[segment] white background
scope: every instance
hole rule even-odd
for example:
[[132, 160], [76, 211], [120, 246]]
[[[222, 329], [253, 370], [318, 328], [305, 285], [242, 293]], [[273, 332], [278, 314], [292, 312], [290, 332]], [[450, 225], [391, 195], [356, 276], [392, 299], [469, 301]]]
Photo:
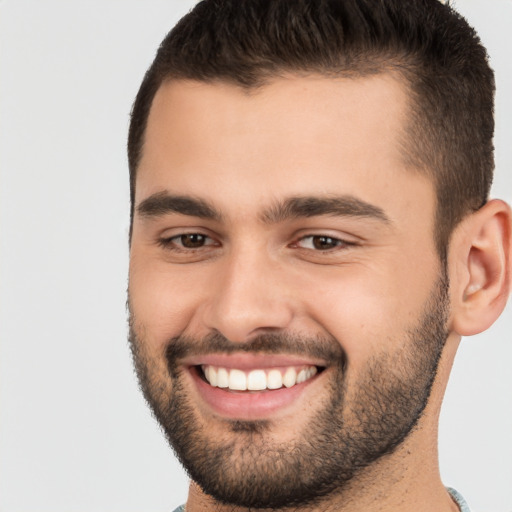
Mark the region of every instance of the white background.
[[[134, 377], [126, 341], [125, 291], [127, 283], [128, 176], [125, 147], [129, 110], [141, 80], [161, 39], [193, 2], [153, 0], [84, 1], [0, 0], [0, 408], [0, 512], [164, 512], [185, 501], [188, 482], [141, 398]], [[511, 307], [488, 333], [463, 341], [446, 397], [440, 431], [441, 469], [445, 483], [459, 489], [479, 512], [512, 512], [512, 311]], [[512, 201], [512, 0], [458, 0], [458, 8], [476, 26], [491, 55], [498, 81], [497, 112], [497, 174], [493, 195]]]

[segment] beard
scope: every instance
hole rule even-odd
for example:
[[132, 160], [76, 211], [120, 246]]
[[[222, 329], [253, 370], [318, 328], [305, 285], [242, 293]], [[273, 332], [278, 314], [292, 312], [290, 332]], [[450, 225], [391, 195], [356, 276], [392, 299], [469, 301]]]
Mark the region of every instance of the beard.
[[[178, 337], [170, 339], [165, 348], [165, 357], [150, 355], [143, 335], [135, 332], [135, 318], [130, 314], [130, 344], [139, 383], [145, 397], [177, 456], [191, 478], [209, 495], [221, 503], [250, 508], [279, 508], [319, 504], [326, 498], [343, 492], [347, 485], [374, 463], [400, 446], [417, 424], [428, 402], [442, 352], [447, 338], [448, 296], [448, 280], [444, 271], [432, 292], [416, 325], [401, 334], [401, 342], [390, 340], [389, 347], [402, 347], [373, 355], [355, 381], [350, 382], [350, 365], [339, 341], [332, 337], [306, 337], [287, 334], [264, 335], [243, 343], [233, 343], [217, 333], [201, 339]], [[329, 380], [325, 374], [325, 393], [299, 434], [288, 442], [279, 442], [272, 436], [273, 420], [223, 420], [225, 435], [214, 437], [190, 400], [178, 361], [186, 355], [213, 353], [285, 353], [321, 359], [328, 362]]]

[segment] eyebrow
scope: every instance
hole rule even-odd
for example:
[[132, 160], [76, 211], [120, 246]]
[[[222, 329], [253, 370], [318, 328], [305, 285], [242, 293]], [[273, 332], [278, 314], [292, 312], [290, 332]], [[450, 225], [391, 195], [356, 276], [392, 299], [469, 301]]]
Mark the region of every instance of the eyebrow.
[[381, 221], [390, 225], [391, 222], [389, 218], [380, 207], [369, 203], [350, 195], [344, 195], [342, 196], [329, 196], [325, 197], [309, 196], [292, 197], [281, 202], [278, 202], [262, 214], [262, 220], [266, 223], [277, 223], [288, 219], [297, 218], [304, 218], [318, 216], [341, 216], [369, 218]]
[[176, 213], [211, 220], [221, 220], [222, 216], [219, 211], [205, 200], [189, 196], [177, 195], [172, 195], [164, 191], [154, 194], [143, 200], [136, 208], [138, 214], [143, 217], [148, 218], [160, 217], [172, 213]]
[[[274, 203], [260, 215], [260, 220], [266, 224], [273, 224], [292, 219], [319, 216], [336, 216], [370, 218], [389, 224], [391, 221], [381, 208], [350, 195], [341, 196], [303, 196], [293, 197]], [[169, 194], [166, 190], [154, 194], [143, 200], [136, 208], [138, 214], [143, 217], [148, 218], [160, 217], [172, 213], [196, 217], [209, 220], [221, 221], [223, 217], [219, 210], [205, 200], [191, 196]]]

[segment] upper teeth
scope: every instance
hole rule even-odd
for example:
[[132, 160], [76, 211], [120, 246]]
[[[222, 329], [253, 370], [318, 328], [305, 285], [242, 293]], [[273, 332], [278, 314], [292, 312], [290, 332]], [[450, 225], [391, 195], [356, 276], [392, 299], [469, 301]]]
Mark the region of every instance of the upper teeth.
[[230, 369], [208, 365], [203, 365], [202, 368], [206, 380], [214, 387], [226, 388], [238, 391], [253, 390], [278, 389], [284, 386], [288, 388], [303, 382], [312, 377], [317, 373], [317, 367], [311, 366], [298, 368], [294, 367], [290, 367], [282, 369], [256, 369], [247, 372], [239, 369]]

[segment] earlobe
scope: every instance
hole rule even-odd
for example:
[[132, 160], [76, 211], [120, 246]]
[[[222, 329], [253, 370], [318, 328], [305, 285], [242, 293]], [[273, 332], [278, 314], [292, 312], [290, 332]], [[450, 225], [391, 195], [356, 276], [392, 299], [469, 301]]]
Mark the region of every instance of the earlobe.
[[452, 282], [452, 330], [463, 336], [473, 335], [488, 329], [499, 316], [505, 307], [511, 289], [512, 257], [512, 214], [509, 206], [501, 200], [492, 200], [462, 222], [454, 232], [450, 248], [451, 262], [456, 268], [454, 274], [455, 278]]

